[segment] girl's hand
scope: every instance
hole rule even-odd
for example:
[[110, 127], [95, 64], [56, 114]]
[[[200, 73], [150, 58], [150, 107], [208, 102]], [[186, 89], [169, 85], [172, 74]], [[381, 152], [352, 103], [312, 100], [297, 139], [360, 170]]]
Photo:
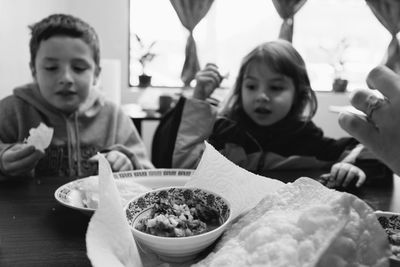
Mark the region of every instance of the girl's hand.
[[133, 170], [134, 168], [130, 160], [126, 155], [121, 152], [113, 150], [109, 152], [105, 155], [105, 156], [108, 161], [109, 162], [111, 167], [114, 172], [125, 171]]
[[331, 169], [329, 180], [327, 186], [330, 187], [347, 187], [353, 180], [357, 180], [356, 184], [355, 185], [356, 187], [360, 187], [365, 182], [366, 178], [366, 176], [364, 172], [359, 168], [350, 163], [344, 162], [341, 162], [334, 164]]
[[4, 173], [4, 174], [12, 176], [17, 176], [29, 173], [34, 169], [37, 163], [44, 155], [42, 151], [35, 149], [35, 147], [31, 145], [23, 144], [16, 144], [5, 151], [2, 156], [1, 161]]
[[199, 71], [196, 75], [195, 78], [196, 80], [196, 84], [193, 95], [193, 98], [201, 100], [206, 100], [214, 91], [220, 84], [223, 78], [220, 73], [219, 74], [218, 68], [215, 64], [209, 63], [208, 63], [203, 70]]

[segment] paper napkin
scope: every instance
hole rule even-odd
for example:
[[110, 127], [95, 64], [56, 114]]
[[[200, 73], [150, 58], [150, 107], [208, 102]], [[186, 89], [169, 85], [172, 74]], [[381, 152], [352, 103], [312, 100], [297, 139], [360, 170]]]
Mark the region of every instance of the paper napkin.
[[231, 204], [232, 220], [242, 213], [254, 208], [260, 200], [264, 198], [267, 194], [274, 193], [285, 184], [278, 180], [268, 178], [254, 174], [236, 165], [222, 155], [212, 146], [206, 142], [206, 147], [198, 166], [192, 175], [192, 179], [185, 185], [206, 189], [217, 193], [228, 199]]
[[98, 208], [92, 217], [89, 224], [86, 235], [86, 244], [88, 256], [93, 266], [98, 267], [107, 267], [111, 266], [116, 267], [139, 267], [143, 266], [136, 244], [130, 230], [124, 213], [122, 208], [121, 199], [117, 190], [109, 163], [103, 155], [99, 154], [99, 188], [100, 200]]
[[[98, 267], [120, 266], [129, 267], [154, 266], [172, 266], [174, 265], [164, 264], [158, 260], [155, 256], [148, 252], [139, 252], [130, 230], [124, 213], [121, 204], [121, 200], [116, 187], [108, 161], [101, 154], [99, 157], [99, 186], [100, 196], [99, 207], [93, 215], [89, 224], [86, 236], [86, 243], [88, 256], [93, 266]], [[274, 192], [284, 185], [282, 182], [264, 177], [256, 175], [243, 169], [230, 161], [213, 148], [210, 144], [206, 143], [206, 147], [199, 164], [186, 186], [203, 188], [220, 194], [231, 202], [233, 218], [248, 210], [252, 209], [266, 195]]]

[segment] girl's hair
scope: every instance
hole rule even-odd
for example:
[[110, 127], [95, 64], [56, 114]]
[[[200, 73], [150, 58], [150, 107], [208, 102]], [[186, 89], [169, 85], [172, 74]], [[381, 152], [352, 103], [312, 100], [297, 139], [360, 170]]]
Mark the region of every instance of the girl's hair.
[[70, 15], [62, 14], [53, 14], [30, 26], [29, 27], [31, 31], [31, 37], [29, 45], [30, 47], [30, 55], [31, 65], [34, 66], [37, 53], [41, 42], [49, 39], [54, 36], [65, 36], [82, 39], [91, 49], [93, 54], [93, 58], [97, 68], [99, 71], [100, 61], [100, 48], [98, 35], [94, 29], [89, 24], [78, 18]]
[[[291, 78], [295, 86], [295, 95], [293, 105], [288, 115], [293, 118], [297, 118], [309, 120], [315, 115], [317, 108], [317, 102], [315, 92], [312, 90], [304, 61], [298, 52], [289, 41], [281, 40], [277, 40], [260, 44], [243, 58], [235, 84], [229, 95], [222, 105], [221, 114], [229, 117], [234, 114], [237, 110], [242, 109], [241, 89], [242, 87], [244, 76], [249, 65], [253, 62], [258, 62], [266, 64], [275, 71]], [[307, 105], [308, 107], [308, 115], [304, 115]]]

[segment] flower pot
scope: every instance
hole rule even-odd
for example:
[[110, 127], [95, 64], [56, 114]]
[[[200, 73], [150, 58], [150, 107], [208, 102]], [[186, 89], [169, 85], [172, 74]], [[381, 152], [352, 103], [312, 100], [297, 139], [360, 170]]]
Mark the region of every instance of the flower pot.
[[347, 88], [348, 80], [337, 78], [336, 80], [335, 78], [332, 89], [334, 92], [345, 92]]
[[151, 78], [153, 77], [143, 74], [141, 75], [139, 75], [139, 85], [137, 86], [142, 87], [147, 87], [151, 85]]

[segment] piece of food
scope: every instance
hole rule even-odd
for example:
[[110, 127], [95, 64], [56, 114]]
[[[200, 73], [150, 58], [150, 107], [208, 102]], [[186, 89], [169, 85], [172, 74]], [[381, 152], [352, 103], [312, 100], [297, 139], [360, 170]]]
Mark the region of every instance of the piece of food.
[[47, 127], [44, 123], [40, 123], [38, 127], [30, 129], [29, 134], [31, 135], [26, 139], [26, 143], [29, 145], [33, 145], [37, 149], [42, 151], [42, 152], [50, 145], [54, 131], [54, 129], [50, 127]]
[[[81, 180], [78, 184], [76, 189], [81, 193], [82, 203], [84, 207], [93, 209], [97, 209], [99, 202], [99, 196], [98, 177], [89, 177], [91, 178]], [[134, 179], [115, 179], [115, 183], [120, 194], [122, 202], [122, 207], [131, 199], [142, 194], [147, 192], [151, 190], [151, 189], [135, 182]]]
[[363, 201], [353, 195], [329, 189], [309, 178], [300, 178], [293, 183], [286, 185], [274, 194], [266, 196], [254, 209], [243, 215], [227, 230], [222, 239], [217, 245], [213, 252], [194, 266], [328, 266], [332, 267], [341, 266], [389, 266], [388, 258], [391, 254], [389, 248], [387, 237], [371, 208]]

